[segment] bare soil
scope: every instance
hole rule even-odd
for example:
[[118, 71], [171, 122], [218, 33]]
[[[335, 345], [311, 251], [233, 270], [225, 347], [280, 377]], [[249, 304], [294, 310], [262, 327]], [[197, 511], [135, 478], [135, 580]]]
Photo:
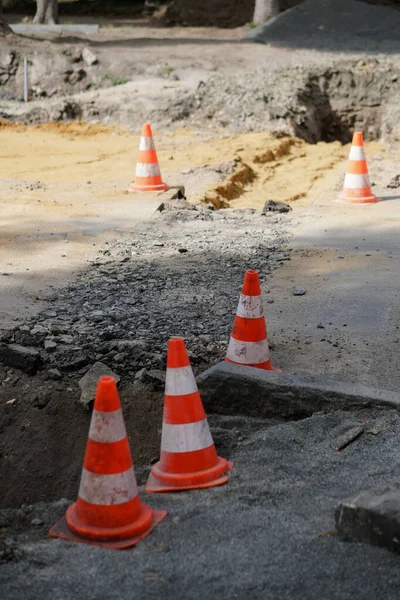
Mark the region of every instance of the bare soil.
[[[78, 404], [77, 399], [80, 393], [76, 380], [57, 382], [49, 380], [46, 374], [40, 374], [32, 378], [19, 372], [11, 372], [0, 367], [0, 378], [2, 382], [0, 393], [0, 449], [1, 479], [8, 482], [2, 491], [0, 506], [5, 507], [41, 501], [57, 500], [63, 497], [72, 498], [77, 495], [91, 414], [89, 410]], [[163, 392], [153, 390], [150, 386], [137, 383], [133, 386], [122, 386], [120, 392], [126, 426], [131, 443], [138, 481], [142, 484], [148, 472], [148, 466], [158, 458], [163, 404]]]

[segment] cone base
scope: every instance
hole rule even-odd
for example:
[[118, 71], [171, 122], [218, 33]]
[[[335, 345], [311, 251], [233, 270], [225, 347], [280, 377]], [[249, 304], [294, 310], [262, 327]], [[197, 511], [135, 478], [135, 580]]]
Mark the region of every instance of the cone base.
[[237, 364], [241, 366], [250, 367], [265, 370], [270, 370], [274, 372], [281, 373], [284, 371], [271, 365], [271, 361], [270, 360], [266, 362], [257, 364], [250, 364], [238, 363], [231, 360], [227, 358], [225, 358], [225, 362], [228, 362], [233, 364]]
[[129, 186], [128, 191], [135, 192], [160, 192], [168, 190], [169, 188], [167, 184], [163, 183], [156, 185], [143, 186], [133, 183]]
[[378, 198], [375, 195], [371, 194], [370, 196], [360, 197], [362, 198], [348, 197], [343, 193], [338, 196], [338, 197], [336, 201], [341, 203], [356, 204], [368, 204], [378, 202]]
[[120, 540], [97, 540], [80, 537], [69, 529], [65, 515], [57, 524], [53, 526], [49, 532], [50, 537], [62, 539], [68, 541], [87, 544], [110, 549], [126, 549], [134, 546], [147, 537], [162, 520], [166, 517], [168, 513], [162, 510], [151, 510], [151, 524], [145, 531], [135, 536]]
[[210, 488], [225, 484], [229, 480], [229, 475], [224, 473], [233, 469], [234, 463], [218, 456], [218, 462], [216, 466], [208, 470], [190, 474], [172, 474], [159, 471], [159, 462], [153, 466], [145, 487], [145, 492], [152, 493], [171, 492], [189, 490]]

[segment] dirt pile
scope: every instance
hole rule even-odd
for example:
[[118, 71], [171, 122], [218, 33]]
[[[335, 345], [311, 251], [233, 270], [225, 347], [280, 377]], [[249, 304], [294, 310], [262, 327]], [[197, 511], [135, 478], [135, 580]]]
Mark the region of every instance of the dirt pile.
[[0, 107], [0, 118], [27, 123], [40, 123], [78, 118], [90, 122], [106, 119], [109, 123], [119, 123], [138, 130], [142, 122], [150, 120], [155, 127], [187, 125], [204, 128], [205, 124], [210, 128], [221, 127], [233, 131], [267, 130], [279, 134], [299, 137], [309, 142], [334, 141], [349, 142], [354, 128], [362, 129], [366, 139], [377, 139], [381, 136], [399, 137], [398, 121], [400, 116], [397, 98], [400, 87], [400, 66], [394, 61], [372, 58], [344, 61], [329, 61], [329, 66], [271, 68], [262, 68], [246, 73], [231, 74], [217, 73], [199, 84], [197, 89], [160, 87], [150, 99], [147, 94], [136, 95], [130, 87], [118, 91], [88, 92], [61, 99], [38, 101], [31, 105], [11, 104]]
[[[399, 135], [397, 128], [397, 98], [400, 87], [400, 68], [389, 61], [373, 59], [363, 59], [356, 61], [349, 61], [326, 68], [289, 68], [277, 71], [261, 69], [254, 73], [230, 77], [220, 74], [211, 77], [197, 92], [195, 101], [211, 122], [224, 126], [230, 126], [242, 130], [256, 130], [265, 129], [297, 136], [309, 142], [340, 140], [345, 143], [351, 140], [352, 131], [356, 128], [364, 131], [366, 139], [377, 139], [383, 134]], [[197, 116], [195, 111], [192, 119], [196, 121]]]
[[[29, 100], [40, 98], [51, 98], [57, 96], [66, 96], [95, 88], [108, 87], [117, 81], [104, 76], [104, 67], [100, 64], [96, 55], [90, 51], [88, 47], [78, 44], [69, 47], [56, 49], [45, 43], [41, 46], [33, 41], [33, 46], [28, 63], [29, 77]], [[22, 99], [24, 70], [23, 61], [26, 52], [14, 44], [14, 48], [10, 49], [4, 46], [0, 50], [0, 99], [9, 101]]]

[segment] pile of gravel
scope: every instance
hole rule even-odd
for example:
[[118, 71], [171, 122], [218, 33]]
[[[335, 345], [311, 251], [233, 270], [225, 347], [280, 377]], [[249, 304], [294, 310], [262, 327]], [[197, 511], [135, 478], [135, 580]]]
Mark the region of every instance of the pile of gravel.
[[371, 5], [357, 0], [307, 0], [307, 1], [279, 15], [274, 19], [261, 27], [249, 33], [247, 37], [255, 41], [280, 46], [339, 52], [358, 52], [369, 53], [386, 52], [391, 54], [400, 51], [400, 12], [386, 6]]
[[259, 269], [261, 282], [290, 255], [282, 249], [288, 238], [283, 226], [288, 216], [269, 213], [264, 216], [252, 209], [213, 211], [185, 206], [183, 210], [167, 209], [132, 234], [115, 243], [106, 245], [100, 256], [70, 287], [57, 291], [49, 297], [50, 308], [18, 328], [2, 334], [1, 360], [10, 366], [24, 369], [24, 361], [29, 359], [29, 368], [32, 373], [32, 353], [36, 353], [35, 369], [47, 369], [52, 378], [61, 378], [63, 373], [83, 373], [96, 361], [102, 361], [129, 381], [142, 369], [164, 369], [167, 340], [176, 335], [185, 337], [193, 364], [199, 367], [221, 360], [225, 354], [245, 270], [252, 268]]
[[244, 75], [228, 76], [222, 73], [216, 74], [197, 90], [194, 102], [202, 111], [192, 117], [195, 121], [206, 115], [209, 121], [221, 126], [228, 126], [243, 131], [271, 129], [275, 134], [284, 134], [299, 137], [310, 143], [338, 140], [347, 143], [351, 141], [352, 133], [356, 127], [363, 131], [366, 139], [378, 139], [383, 133], [395, 131], [398, 121], [398, 97], [400, 86], [400, 64], [397, 60], [370, 58], [354, 60], [330, 60], [321, 65], [308, 66], [304, 65], [283, 69], [262, 68]]

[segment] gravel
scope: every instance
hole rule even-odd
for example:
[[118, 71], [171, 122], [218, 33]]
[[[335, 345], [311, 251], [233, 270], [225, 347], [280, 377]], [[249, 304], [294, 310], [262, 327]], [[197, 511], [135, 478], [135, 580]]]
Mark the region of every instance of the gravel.
[[[365, 409], [352, 412], [336, 411], [329, 414], [317, 414], [299, 421], [276, 423], [255, 421], [253, 431], [247, 432], [239, 420], [235, 423], [241, 435], [236, 451], [226, 456], [236, 461], [227, 486], [179, 494], [141, 495], [152, 508], [169, 510], [167, 518], [134, 551], [109, 551], [94, 547], [47, 539], [47, 531], [65, 512], [68, 502], [23, 507], [19, 510], [0, 511], [0, 522], [14, 548], [5, 556], [8, 561], [0, 567], [0, 583], [3, 595], [8, 600], [58, 599], [71, 600], [78, 596], [90, 599], [131, 597], [200, 599], [205, 598], [291, 600], [344, 600], [397, 599], [400, 557], [385, 550], [364, 544], [342, 542], [335, 533], [334, 508], [341, 500], [363, 489], [390, 482], [399, 469], [393, 459], [397, 454], [400, 419], [398, 412]], [[362, 425], [366, 432], [341, 452], [331, 445], [344, 432]], [[44, 525], [33, 525], [38, 518]]]
[[225, 353], [245, 271], [251, 268], [257, 269], [263, 282], [290, 255], [284, 248], [288, 238], [284, 224], [287, 217], [270, 213], [264, 216], [252, 209], [213, 211], [199, 207], [186, 207], [185, 201], [180, 201], [164, 210], [130, 236], [104, 247], [99, 257], [70, 287], [57, 291], [49, 297], [51, 308], [16, 329], [2, 335], [9, 343], [2, 346], [3, 363], [7, 364], [7, 349], [15, 353], [15, 341], [26, 344], [40, 358], [42, 367], [48, 369], [54, 379], [61, 373], [84, 374], [93, 363], [101, 361], [127, 381], [133, 380], [140, 370], [164, 370], [167, 340], [176, 334], [185, 338], [192, 362], [197, 369], [221, 360]]
[[307, 48], [340, 52], [361, 52], [370, 53], [385, 52], [392, 53], [400, 51], [400, 12], [384, 6], [373, 6], [357, 0], [308, 0], [283, 13], [257, 30], [253, 30], [247, 37], [259, 42], [268, 43], [286, 47]]

